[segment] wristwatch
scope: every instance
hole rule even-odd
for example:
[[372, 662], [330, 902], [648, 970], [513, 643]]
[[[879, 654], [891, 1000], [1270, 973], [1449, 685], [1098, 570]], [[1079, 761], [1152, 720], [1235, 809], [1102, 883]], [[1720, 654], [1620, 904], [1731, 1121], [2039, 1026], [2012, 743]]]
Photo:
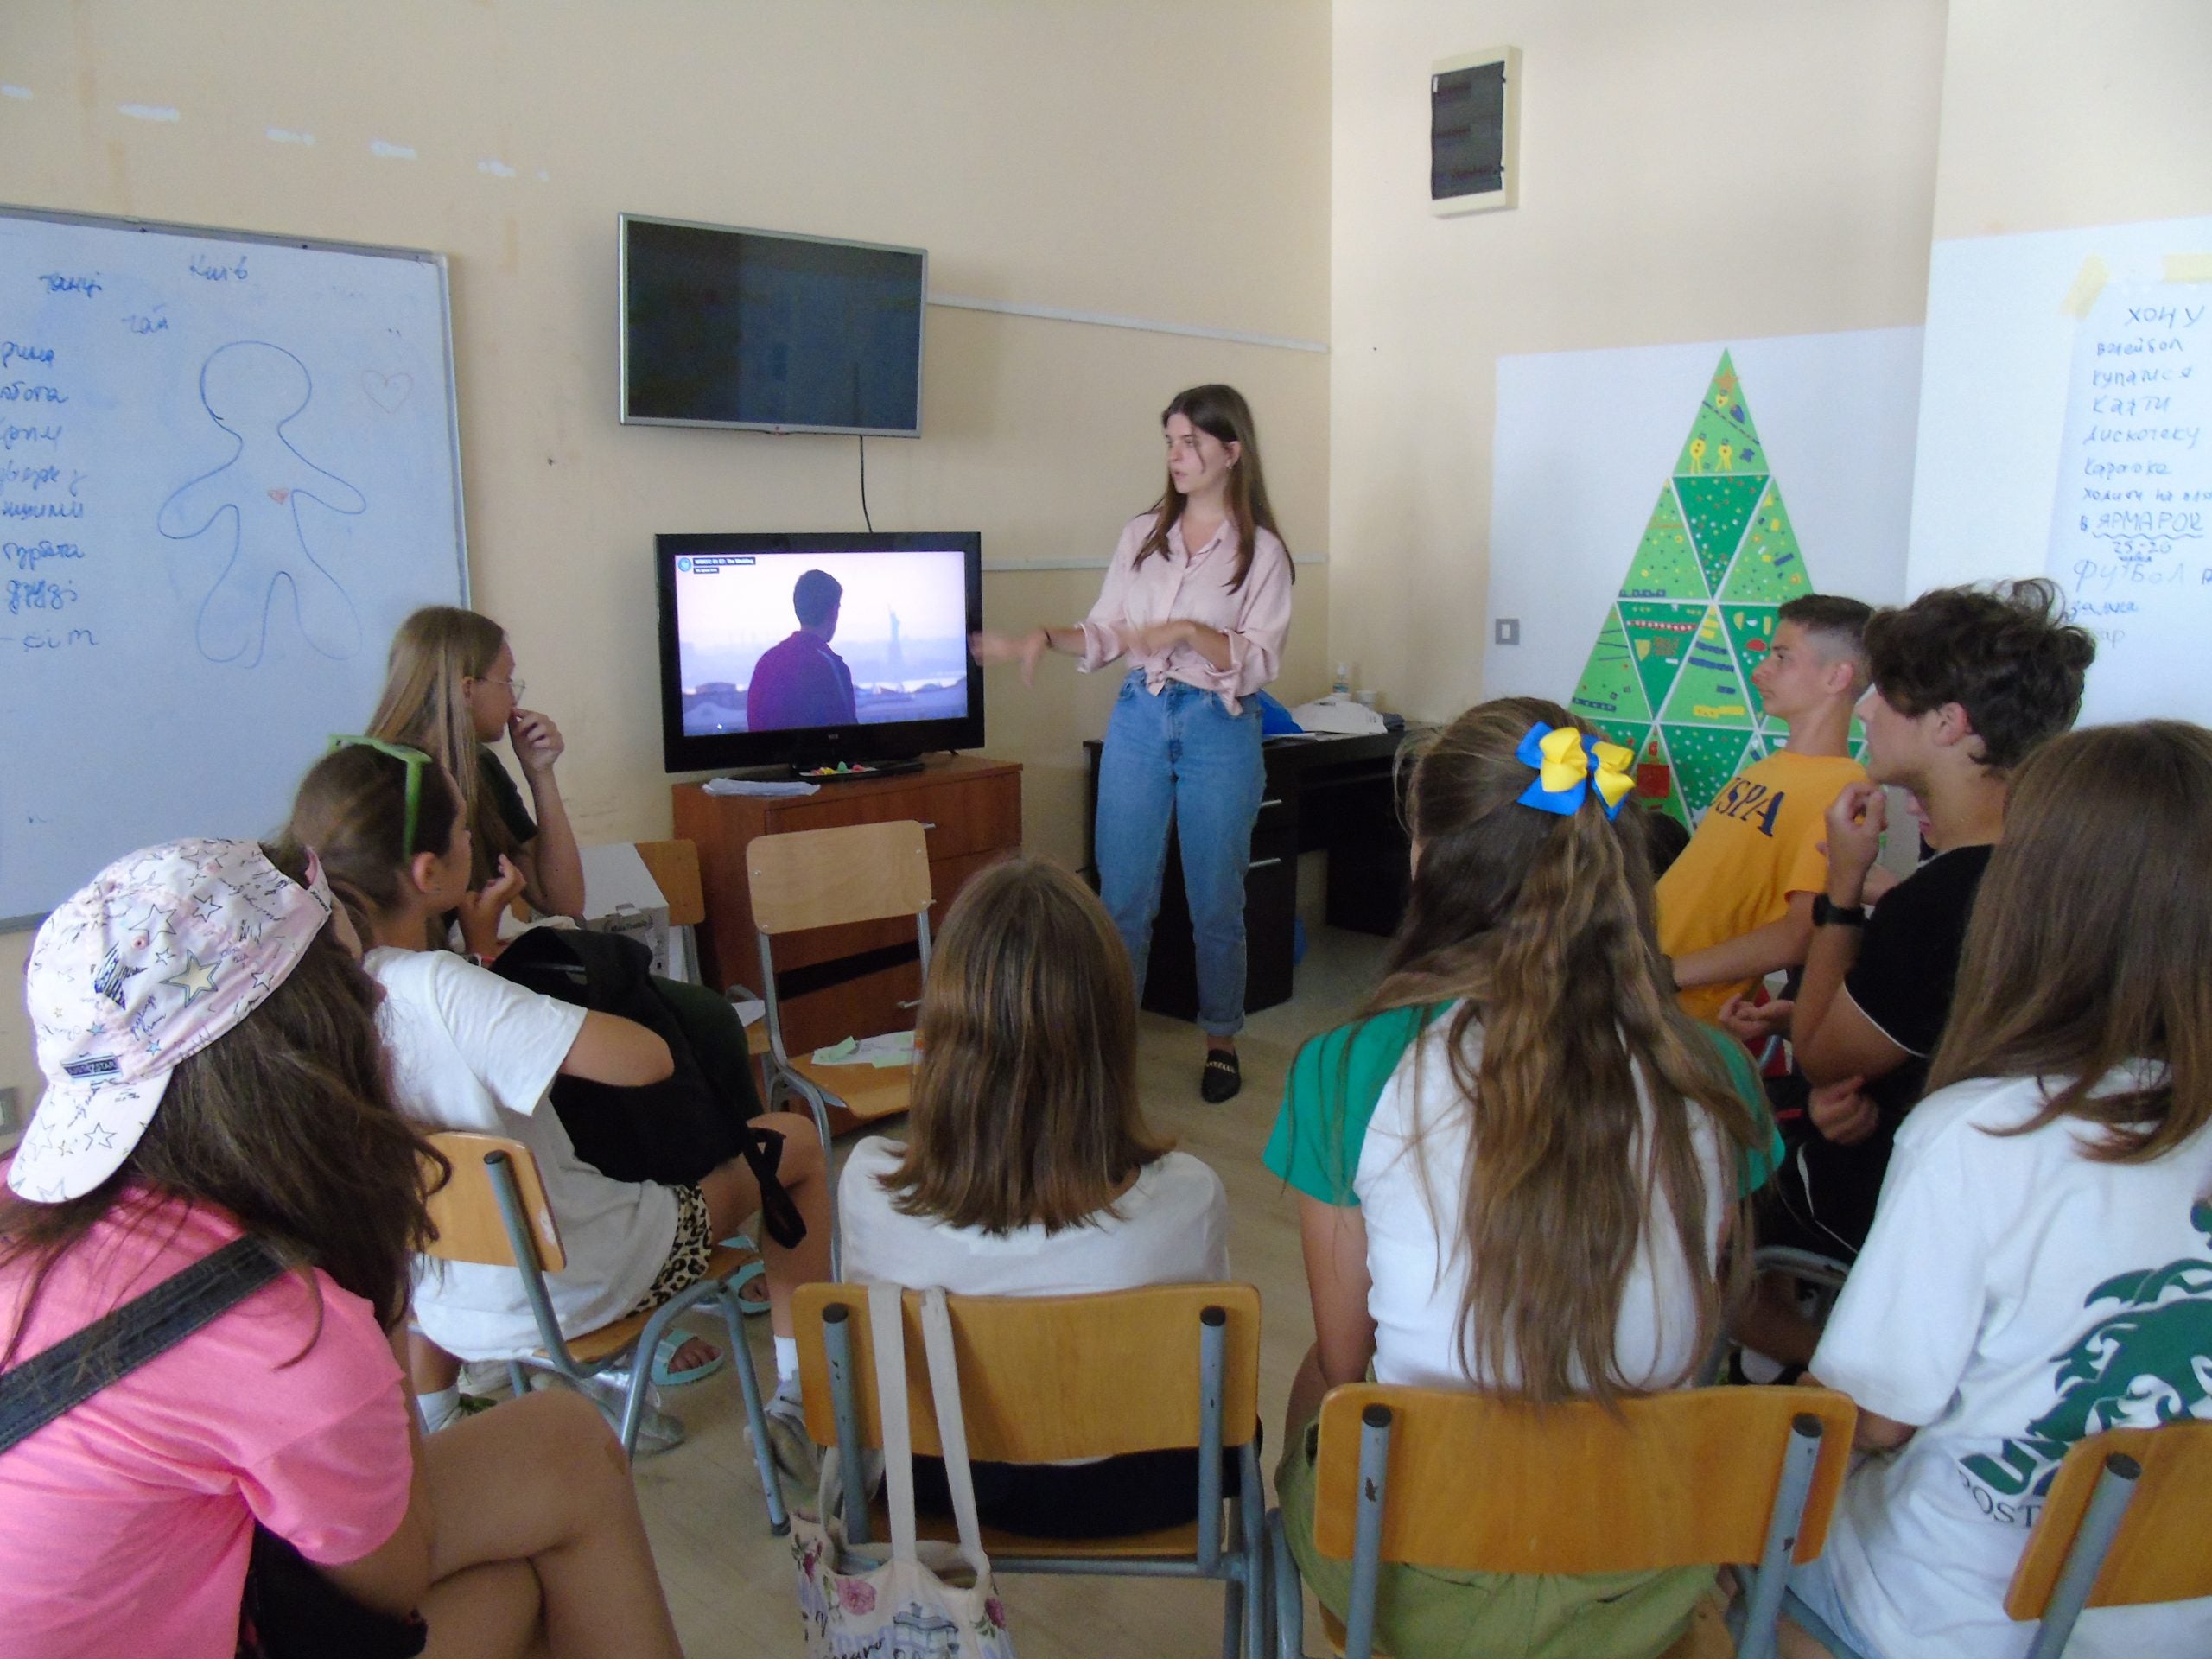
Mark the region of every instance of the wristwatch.
[[1816, 893], [1812, 908], [1812, 919], [1815, 927], [1834, 925], [1863, 928], [1867, 919], [1867, 912], [1864, 905], [1844, 906], [1834, 905], [1825, 892]]

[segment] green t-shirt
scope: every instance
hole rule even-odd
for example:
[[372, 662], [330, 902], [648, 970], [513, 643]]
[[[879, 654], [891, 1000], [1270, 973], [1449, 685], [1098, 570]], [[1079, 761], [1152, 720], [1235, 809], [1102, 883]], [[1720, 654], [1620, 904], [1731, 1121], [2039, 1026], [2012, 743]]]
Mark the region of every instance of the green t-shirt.
[[[1394, 1009], [1332, 1030], [1306, 1044], [1294, 1059], [1278, 1119], [1262, 1154], [1263, 1166], [1305, 1195], [1340, 1207], [1358, 1207], [1353, 1184], [1366, 1135], [1382, 1095], [1406, 1055], [1434, 1020], [1449, 1013], [1449, 1003]], [[1745, 1196], [1764, 1186], [1783, 1160], [1784, 1149], [1756, 1071], [1742, 1046], [1715, 1028], [1701, 1027], [1718, 1046], [1738, 1093], [1768, 1131], [1770, 1144], [1764, 1154], [1746, 1153], [1740, 1180]]]

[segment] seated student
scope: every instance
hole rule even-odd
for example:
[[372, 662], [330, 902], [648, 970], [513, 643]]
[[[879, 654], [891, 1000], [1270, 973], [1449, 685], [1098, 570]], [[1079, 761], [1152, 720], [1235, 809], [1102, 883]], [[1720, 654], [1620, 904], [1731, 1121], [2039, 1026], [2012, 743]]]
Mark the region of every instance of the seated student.
[[[846, 1276], [982, 1295], [1058, 1295], [1227, 1278], [1227, 1200], [1220, 1180], [1207, 1166], [1149, 1132], [1139, 1108], [1135, 995], [1126, 953], [1104, 906], [1079, 880], [1043, 861], [1017, 857], [973, 877], [951, 908], [933, 957], [917, 1034], [920, 1052], [906, 1145], [871, 1137], [854, 1147], [838, 1185]], [[1196, 1454], [1168, 1451], [1072, 1465], [975, 1465], [978, 1507], [986, 1522], [1030, 1535], [1079, 1537], [1147, 1530], [1186, 1522], [1195, 1515]], [[948, 1510], [941, 1469], [924, 1459], [918, 1493]]]
[[[432, 606], [409, 615], [392, 639], [385, 687], [367, 730], [372, 737], [423, 749], [448, 771], [461, 789], [471, 842], [470, 889], [481, 890], [497, 880], [503, 857], [521, 871], [523, 895], [538, 913], [582, 919], [587, 904], [582, 862], [555, 772], [564, 741], [550, 716], [522, 708], [512, 649], [499, 625], [471, 610]], [[588, 1160], [620, 1179], [690, 1183], [741, 1147], [743, 1123], [760, 1112], [744, 1028], [728, 1003], [708, 988], [653, 976], [649, 995], [665, 1009], [639, 1011], [688, 1046], [704, 1076], [703, 1117], [658, 1122], [649, 1141], [626, 1133], [599, 1091], [556, 1086], [553, 1102]], [[505, 732], [531, 791], [536, 820], [491, 747]]]
[[[701, 1279], [713, 1246], [768, 1204], [766, 1265], [779, 1386], [767, 1409], [779, 1450], [806, 1470], [788, 1294], [798, 1284], [829, 1276], [830, 1210], [823, 1154], [810, 1120], [784, 1114], [755, 1120], [756, 1158], [731, 1160], [690, 1185], [616, 1182], [580, 1160], [558, 1116], [543, 1107], [553, 1077], [562, 1073], [639, 1085], [667, 1074], [671, 1060], [663, 1040], [640, 1026], [527, 992], [454, 953], [424, 948], [429, 918], [457, 909], [473, 951], [480, 950], [505, 899], [499, 888], [470, 893], [470, 835], [454, 780], [424, 754], [386, 745], [352, 744], [332, 750], [307, 773], [296, 794], [289, 834], [317, 854], [365, 937], [364, 964], [385, 993], [380, 1015], [401, 1107], [428, 1126], [509, 1135], [535, 1154], [569, 1261], [546, 1284], [563, 1332], [584, 1332], [657, 1306]], [[540, 1338], [519, 1275], [511, 1268], [424, 1261], [416, 1277], [414, 1316], [434, 1350], [417, 1348], [415, 1381], [434, 1427], [454, 1408], [453, 1359], [509, 1359], [534, 1352]]]
[[[1870, 781], [1848, 785], [1828, 810], [1827, 887], [1815, 906], [1816, 930], [1796, 1000], [1758, 1013], [1789, 1026], [1798, 1065], [1815, 1089], [1808, 1112], [1816, 1130], [1793, 1153], [1761, 1214], [1761, 1243], [1787, 1244], [1848, 1261], [1866, 1238], [1897, 1126], [1923, 1090], [1928, 1065], [1948, 1015], [1958, 962], [1980, 880], [2004, 827], [2008, 778], [2037, 747], [2072, 725], [2095, 645], [2085, 630], [2065, 624], [2056, 588], [2039, 579], [1997, 589], [1941, 588], [1871, 619], [1866, 634], [1872, 688], [1861, 703]], [[1862, 907], [1886, 822], [1884, 784], [1910, 789], [1927, 812], [1925, 837], [1937, 855], [1889, 893], [1871, 916]], [[1804, 1363], [1817, 1332], [1769, 1295], [1762, 1298], [1756, 1346], [1778, 1361]]]
[[755, 664], [747, 690], [746, 728], [752, 732], [849, 725], [857, 721], [855, 691], [849, 667], [830, 646], [840, 620], [842, 586], [825, 570], [810, 569], [798, 577], [793, 587], [792, 606], [799, 627], [762, 654]]
[[[1867, 1659], [2010, 1659], [2026, 1651], [2036, 1627], [2008, 1620], [2001, 1602], [2053, 1473], [2072, 1444], [2098, 1431], [2212, 1414], [2212, 1076], [2204, 972], [2212, 950], [2212, 734], [2192, 724], [2158, 721], [2088, 729], [2052, 741], [2018, 771], [2001, 842], [1987, 862], [1929, 1092], [1903, 1123], [1872, 1228], [1814, 1357], [1813, 1372], [1859, 1403], [1859, 1445], [1882, 1452], [1852, 1472], [1821, 1560], [1796, 1570], [1791, 1587]], [[2192, 1602], [2085, 1611], [2065, 1650], [2071, 1659], [2132, 1659], [2212, 1652], [2212, 1598]]]
[[[626, 1468], [591, 1408], [565, 1393], [504, 1405], [431, 1441], [420, 1440], [394, 1351], [407, 1313], [409, 1251], [427, 1236], [422, 1141], [391, 1100], [376, 1024], [377, 988], [354, 963], [350, 931], [318, 869], [245, 842], [198, 840], [149, 849], [118, 861], [47, 918], [29, 958], [25, 988], [48, 1088], [11, 1166], [0, 1223], [0, 1442], [22, 1433], [0, 1459], [0, 1643], [13, 1659], [140, 1654], [169, 1659], [226, 1659], [240, 1648], [242, 1602], [251, 1601], [257, 1635], [283, 1652], [416, 1653], [404, 1621], [419, 1609], [431, 1654], [677, 1655], [678, 1649]], [[159, 1287], [170, 1305], [192, 1305], [185, 1273], [251, 1234], [289, 1265], [139, 1363], [63, 1361], [60, 1344]], [[96, 1377], [90, 1395], [48, 1419], [24, 1387], [45, 1355], [64, 1365], [58, 1384]]]
[[1789, 728], [1785, 747], [1753, 763], [1719, 792], [1681, 857], [1659, 879], [1656, 888], [1659, 937], [1688, 1013], [1710, 1022], [1730, 999], [1751, 994], [1769, 972], [1801, 966], [1812, 933], [1812, 908], [1827, 875], [1822, 844], [1826, 810], [1843, 787], [1866, 777], [1847, 750], [1853, 707], [1866, 687], [1863, 630], [1872, 609], [1856, 599], [1806, 594], [1781, 607], [1769, 652], [1751, 676], [1768, 714]]
[[[1516, 697], [1474, 708], [1433, 740], [1417, 762], [1408, 805], [1414, 857], [1408, 912], [1366, 1015], [1305, 1046], [1295, 1063], [1263, 1161], [1296, 1189], [1317, 1340], [1294, 1382], [1277, 1489], [1299, 1567], [1322, 1602], [1341, 1616], [1349, 1597], [1349, 1564], [1320, 1559], [1313, 1548], [1315, 1415], [1326, 1389], [1358, 1380], [1496, 1392], [1540, 1403], [1676, 1389], [1688, 1383], [1721, 1325], [1726, 1237], [1742, 1236], [1742, 1171], [1773, 1154], [1759, 1087], [1742, 1048], [1684, 1014], [1662, 977], [1642, 833], [1607, 810], [1630, 788], [1629, 752], [1595, 742], [1556, 704]], [[1567, 1579], [1383, 1568], [1377, 1644], [1404, 1656], [1493, 1652], [1638, 1659], [1666, 1649], [1714, 1581], [1707, 1568]], [[1566, 734], [1564, 757], [1541, 747]]]

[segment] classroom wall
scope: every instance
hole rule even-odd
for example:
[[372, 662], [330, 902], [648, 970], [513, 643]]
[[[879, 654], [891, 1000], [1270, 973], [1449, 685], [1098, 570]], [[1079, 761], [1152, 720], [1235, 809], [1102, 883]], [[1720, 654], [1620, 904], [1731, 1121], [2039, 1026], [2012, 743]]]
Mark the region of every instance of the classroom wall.
[[[569, 743], [561, 778], [587, 842], [665, 835], [670, 817], [659, 755], [650, 537], [661, 530], [860, 528], [855, 441], [622, 427], [616, 423], [615, 215], [621, 210], [929, 247], [932, 292], [1321, 342], [1328, 332], [1329, 14], [1325, 0], [1219, 0], [1207, 5], [1070, 0], [594, 0], [344, 4], [334, 0], [13, 0], [0, 10], [0, 201], [445, 251], [449, 256], [474, 601], [510, 627], [531, 703], [554, 715]], [[868, 505], [877, 528], [981, 528], [988, 563], [1104, 562], [1122, 521], [1156, 496], [1164, 478], [1156, 415], [1175, 389], [1211, 378], [1237, 383], [1256, 406], [1285, 535], [1301, 556], [1326, 552], [1329, 359], [1323, 353], [931, 307], [926, 324], [925, 437], [868, 445]], [[990, 752], [1024, 761], [1029, 845], [1071, 862], [1081, 856], [1082, 738], [1099, 732], [1115, 676], [1078, 681], [1061, 661], [1033, 698], [997, 677], [989, 689]], [[1079, 617], [1096, 594], [1098, 568], [988, 575], [986, 619], [1008, 629]], [[1294, 701], [1325, 687], [1328, 570], [1304, 564], [1282, 688]], [[0, 998], [0, 1086], [35, 1078], [20, 1002]], [[0, 937], [0, 971], [13, 984], [29, 936]]]
[[1936, 239], [2137, 222], [2212, 213], [2212, 143], [2206, 143], [2205, 88], [2212, 70], [2212, 6], [2193, 0], [1949, 0], [1934, 213]]
[[[1944, 241], [2212, 215], [2212, 144], [2207, 144], [2203, 87], [2212, 79], [2212, 6], [2187, 0], [1950, 0], [1934, 216], [1935, 239]], [[2044, 501], [2037, 500], [1975, 527], [1982, 533], [1949, 536], [1916, 533], [1927, 518], [1917, 512], [1908, 580], [1914, 588], [2013, 576], [2042, 566]]]
[[[1333, 10], [1330, 552], [1332, 660], [1348, 659], [1399, 709], [1446, 718], [1480, 696], [1497, 359], [1510, 354], [1915, 325], [1923, 316], [1944, 42], [1944, 8], [1928, 0], [1690, 8], [1629, 5], [1613, 0], [1346, 0]], [[1438, 219], [1427, 210], [1427, 79], [1433, 60], [1509, 43], [1523, 51], [1521, 206], [1510, 211]]]

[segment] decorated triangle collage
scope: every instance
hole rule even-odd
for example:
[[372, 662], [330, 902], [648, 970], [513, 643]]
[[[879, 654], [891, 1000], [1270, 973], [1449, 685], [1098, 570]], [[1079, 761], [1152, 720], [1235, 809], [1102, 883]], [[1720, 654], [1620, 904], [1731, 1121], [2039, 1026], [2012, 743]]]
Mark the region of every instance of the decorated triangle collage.
[[[1570, 700], [1573, 711], [1636, 753], [1637, 798], [1692, 826], [1732, 775], [1783, 745], [1787, 728], [1767, 715], [1751, 676], [1770, 646], [1780, 605], [1816, 590], [1730, 356], [1724, 352], [1630, 565]], [[1854, 758], [1863, 753], [1863, 732], [1854, 721], [1850, 744]]]

